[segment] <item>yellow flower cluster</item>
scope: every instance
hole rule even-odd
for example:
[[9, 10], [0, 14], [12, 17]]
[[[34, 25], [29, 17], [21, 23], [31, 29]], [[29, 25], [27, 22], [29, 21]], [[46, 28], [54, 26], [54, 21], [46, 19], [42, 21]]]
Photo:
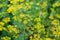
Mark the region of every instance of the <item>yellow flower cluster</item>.
[[56, 14], [56, 16], [59, 20], [60, 18], [60, 14]]
[[34, 28], [36, 28], [38, 32], [39, 33], [46, 30], [44, 30], [44, 25], [43, 25], [39, 23], [38, 22], [35, 26], [34, 24]]
[[3, 40], [11, 40], [11, 38], [7, 36], [3, 37], [0, 38]]
[[24, 2], [24, 0], [8, 0], [11, 2], [9, 3], [16, 4], [19, 2]]
[[42, 40], [42, 37], [41, 39], [39, 34], [33, 34], [33, 37], [31, 34], [30, 38], [29, 36], [30, 40], [38, 40], [36, 39], [41, 40]]
[[0, 31], [5, 30], [6, 30], [6, 28], [0, 25]]
[[4, 22], [0, 22], [0, 25], [3, 26], [4, 26]]
[[46, 8], [47, 6], [47, 1], [42, 3], [42, 8]]
[[6, 22], [4, 23], [10, 22], [10, 18], [5, 18], [1, 21]]
[[52, 5], [54, 6], [52, 7], [59, 7], [60, 6], [60, 2], [58, 1]]
[[[3, 40], [16, 40], [14, 39], [17, 38], [19, 39], [16, 39], [17, 40], [60, 40], [60, 1], [58, 0], [0, 0], [0, 39]], [[17, 37], [19, 36], [19, 38]]]
[[[13, 38], [17, 38], [19, 33], [19, 31], [15, 26], [10, 24], [9, 22], [11, 22], [10, 17], [7, 17], [3, 18], [0, 22], [0, 32], [2, 32], [1, 36], [2, 35], [1, 37], [0, 35], [1, 39], [2, 40], [11, 40], [11, 36]], [[5, 32], [4, 33], [4, 31], [5, 31]], [[5, 34], [6, 34], [6, 35], [5, 36]], [[7, 37], [7, 35], [8, 35], [8, 36]], [[2, 36], [3, 36], [3, 37], [2, 38]]]
[[59, 20], [55, 19], [52, 21], [53, 26], [54, 25], [59, 25]]
[[15, 27], [11, 25], [10, 25], [6, 28], [8, 28], [8, 32], [11, 33], [15, 32], [13, 33], [17, 34], [19, 33], [19, 32], [16, 27]]

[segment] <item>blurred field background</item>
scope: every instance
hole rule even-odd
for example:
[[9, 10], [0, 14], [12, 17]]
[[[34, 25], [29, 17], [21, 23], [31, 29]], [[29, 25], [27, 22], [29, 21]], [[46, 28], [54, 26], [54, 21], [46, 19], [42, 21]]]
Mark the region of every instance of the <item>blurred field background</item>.
[[0, 40], [60, 40], [60, 0], [0, 0]]

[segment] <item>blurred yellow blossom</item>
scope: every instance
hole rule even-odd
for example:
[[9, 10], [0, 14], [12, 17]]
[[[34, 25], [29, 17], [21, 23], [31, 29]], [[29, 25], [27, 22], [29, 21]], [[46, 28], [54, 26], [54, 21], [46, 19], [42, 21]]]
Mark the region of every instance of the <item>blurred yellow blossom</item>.
[[0, 26], [0, 31], [4, 30], [3, 29], [1, 25]]
[[58, 1], [54, 3], [53, 5], [54, 9], [55, 7], [59, 7], [60, 5], [60, 1], [59, 3]]
[[51, 15], [50, 14], [49, 19], [54, 19], [54, 17], [55, 16]]
[[53, 40], [50, 38], [45, 38], [45, 40]]
[[55, 19], [52, 21], [53, 26], [54, 25], [59, 25], [59, 20]]
[[0, 22], [0, 25], [4, 26], [5, 23], [4, 22]]
[[25, 17], [25, 14], [24, 13], [20, 13], [19, 17], [21, 18]]
[[45, 8], [47, 5], [47, 1], [42, 3], [42, 8]]
[[60, 18], [60, 14], [56, 14], [56, 16], [59, 20]]
[[8, 32], [12, 33], [13, 31], [16, 35], [17, 34], [19, 33], [19, 29], [18, 31], [17, 28], [11, 25], [10, 25], [6, 28], [8, 28]]
[[7, 36], [3, 37], [0, 38], [3, 40], [11, 40], [11, 38]]
[[2, 21], [6, 23], [9, 22], [10, 22], [10, 18], [8, 16], [6, 19], [5, 17]]
[[20, 2], [24, 2], [24, 0], [19, 0]]
[[36, 18], [33, 20], [37, 22], [41, 21], [41, 18]]
[[23, 24], [27, 24], [28, 22], [29, 21], [25, 20], [24, 19]]

